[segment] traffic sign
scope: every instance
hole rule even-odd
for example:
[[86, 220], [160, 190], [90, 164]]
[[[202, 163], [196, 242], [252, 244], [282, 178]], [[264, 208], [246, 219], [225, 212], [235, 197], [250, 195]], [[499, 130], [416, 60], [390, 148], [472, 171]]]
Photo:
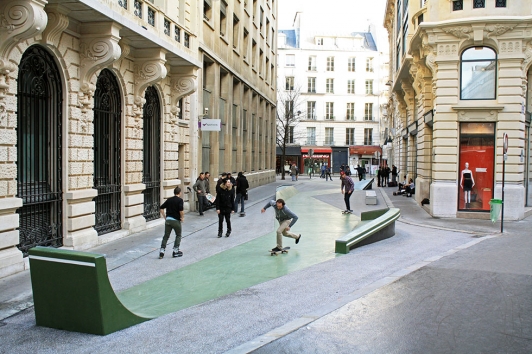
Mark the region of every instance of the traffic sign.
[[503, 135], [503, 154], [507, 154], [508, 146], [508, 136], [505, 132]]

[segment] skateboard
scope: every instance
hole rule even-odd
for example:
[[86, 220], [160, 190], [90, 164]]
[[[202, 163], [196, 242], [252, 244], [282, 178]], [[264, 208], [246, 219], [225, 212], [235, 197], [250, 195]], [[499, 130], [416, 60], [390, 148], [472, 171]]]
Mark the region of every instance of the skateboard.
[[343, 210], [342, 213], [342, 214], [346, 215], [344, 214], [352, 214], [352, 212], [350, 211]]
[[288, 253], [288, 250], [291, 248], [289, 247], [284, 247], [283, 249], [279, 251], [275, 251], [269, 250], [269, 251], [271, 254], [271, 256], [276, 255], [276, 257], [279, 253], [283, 254], [281, 253]]

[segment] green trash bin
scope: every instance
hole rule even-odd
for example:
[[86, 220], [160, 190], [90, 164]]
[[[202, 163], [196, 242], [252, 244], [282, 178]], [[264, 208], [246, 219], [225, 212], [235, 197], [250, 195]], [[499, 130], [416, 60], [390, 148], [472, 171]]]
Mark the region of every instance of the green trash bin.
[[489, 203], [490, 205], [490, 217], [492, 222], [495, 223], [497, 220], [501, 211], [502, 207], [502, 200], [500, 199], [491, 199]]

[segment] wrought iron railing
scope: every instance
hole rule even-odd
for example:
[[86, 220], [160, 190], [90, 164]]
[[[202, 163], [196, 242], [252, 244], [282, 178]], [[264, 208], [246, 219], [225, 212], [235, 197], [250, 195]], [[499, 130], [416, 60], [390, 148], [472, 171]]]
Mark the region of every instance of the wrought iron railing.
[[[148, 24], [160, 33], [170, 37], [172, 32], [172, 27], [174, 27], [174, 41], [180, 43], [189, 49], [191, 44], [190, 34], [176, 22], [167, 17], [164, 13], [157, 8], [150, 5], [147, 1], [135, 0], [131, 1], [123, 0], [116, 0], [116, 2], [120, 8], [122, 13], [126, 10], [128, 12], [138, 20]], [[185, 41], [181, 42], [181, 29], [185, 35]], [[150, 3], [154, 3], [151, 0]]]

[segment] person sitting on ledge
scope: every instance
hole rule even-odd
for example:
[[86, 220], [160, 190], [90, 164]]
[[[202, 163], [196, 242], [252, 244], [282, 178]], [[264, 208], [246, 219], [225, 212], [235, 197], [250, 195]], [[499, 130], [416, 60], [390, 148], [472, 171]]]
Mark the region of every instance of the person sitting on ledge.
[[414, 195], [415, 193], [415, 184], [412, 178], [410, 178], [409, 183], [406, 187], [405, 189], [406, 195], [407, 197], [411, 197], [413, 193]]

